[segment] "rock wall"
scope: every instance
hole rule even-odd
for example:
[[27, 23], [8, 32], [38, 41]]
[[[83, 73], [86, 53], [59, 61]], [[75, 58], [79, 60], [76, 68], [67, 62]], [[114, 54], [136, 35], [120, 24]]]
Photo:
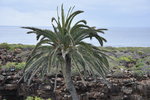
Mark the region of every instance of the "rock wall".
[[[97, 76], [97, 80], [92, 79], [94, 78], [88, 77], [86, 79], [86, 86], [83, 84], [79, 76], [74, 76], [73, 79], [76, 88], [80, 98], [80, 100], [150, 100], [150, 77], [145, 76], [145, 77], [139, 79], [139, 78], [132, 77], [130, 74], [125, 73], [124, 72], [125, 76], [120, 78], [112, 75], [108, 75], [106, 79], [109, 82], [110, 86], [104, 83], [102, 79], [98, 77]], [[18, 83], [18, 79], [19, 80], [21, 76], [21, 72], [1, 71], [0, 74], [0, 100], [4, 99], [11, 100], [23, 100], [28, 96], [39, 96], [45, 99], [48, 98], [52, 98], [52, 100], [71, 100], [71, 97], [64, 84], [62, 74], [58, 75], [56, 89], [54, 93], [53, 89], [54, 91], [55, 76], [45, 76], [45, 79], [41, 79], [34, 77], [30, 86], [23, 82]]]

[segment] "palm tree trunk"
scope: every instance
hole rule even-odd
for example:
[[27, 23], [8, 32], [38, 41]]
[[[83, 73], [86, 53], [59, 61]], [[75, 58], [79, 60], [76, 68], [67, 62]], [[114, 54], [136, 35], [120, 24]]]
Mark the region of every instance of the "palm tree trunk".
[[79, 100], [79, 97], [78, 96], [75, 88], [73, 82], [71, 78], [71, 59], [69, 55], [66, 55], [65, 59], [66, 61], [66, 66], [62, 67], [65, 68], [63, 70], [64, 74], [63, 72], [64, 76], [64, 77], [66, 84], [66, 86], [70, 93], [71, 93], [72, 99], [73, 100]]

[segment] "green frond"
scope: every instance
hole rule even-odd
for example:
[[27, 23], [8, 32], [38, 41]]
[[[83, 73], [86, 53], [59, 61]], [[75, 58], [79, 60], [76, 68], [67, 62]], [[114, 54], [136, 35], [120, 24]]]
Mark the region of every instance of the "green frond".
[[66, 20], [65, 27], [67, 27], [68, 31], [70, 29], [71, 23], [75, 16], [76, 16], [81, 13], [82, 13], [84, 12], [79, 10], [77, 11], [76, 11], [69, 16]]
[[65, 26], [65, 16], [63, 6], [63, 5], [62, 3], [61, 10], [61, 16], [62, 24], [62, 28], [66, 27]]
[[[93, 38], [97, 39], [101, 47], [105, 41], [106, 43], [106, 39], [99, 35], [104, 34], [104, 31], [108, 30], [106, 29], [97, 29], [93, 27], [88, 26], [86, 20], [81, 20], [77, 21], [74, 25], [72, 22], [76, 16], [84, 12], [79, 10], [73, 12], [74, 7], [70, 7], [68, 11], [67, 16], [64, 11], [63, 4], [60, 9], [61, 13], [59, 15], [58, 8], [57, 9], [57, 18], [52, 17], [51, 21], [53, 29], [53, 32], [52, 30], [42, 29], [31, 27], [21, 27], [27, 29], [28, 29], [32, 30], [28, 32], [28, 34], [32, 34], [32, 33], [36, 34], [36, 39], [37, 37], [38, 42], [35, 47], [27, 61], [26, 65], [24, 69], [24, 74], [23, 76], [25, 81], [29, 81], [27, 82], [30, 83], [35, 74], [39, 73], [39, 76], [44, 77], [44, 74], [51, 73], [53, 69], [57, 69], [62, 70], [66, 63], [66, 56], [70, 55], [69, 56], [71, 59], [72, 67], [74, 67], [78, 69], [79, 74], [80, 74], [83, 81], [84, 81], [84, 77], [83, 75], [87, 76], [90, 72], [94, 77], [96, 72], [98, 74], [102, 77], [105, 77], [109, 69], [109, 64], [107, 59], [107, 55], [104, 54], [105, 51], [100, 49], [97, 47], [91, 44], [83, 42], [84, 40], [88, 38], [92, 39]], [[84, 70], [84, 74], [80, 73]]]

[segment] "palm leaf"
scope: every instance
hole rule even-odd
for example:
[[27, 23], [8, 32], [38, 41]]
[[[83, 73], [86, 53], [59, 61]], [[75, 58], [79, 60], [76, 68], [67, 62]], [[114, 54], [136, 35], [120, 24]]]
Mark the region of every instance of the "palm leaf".
[[[107, 40], [99, 35], [104, 34], [104, 31], [108, 30], [106, 29], [97, 29], [93, 27], [88, 26], [86, 20], [81, 20], [77, 21], [74, 25], [72, 22], [75, 17], [79, 14], [83, 13], [83, 11], [79, 10], [73, 12], [74, 7], [69, 9], [66, 17], [65, 14], [62, 4], [60, 12], [61, 11], [60, 15], [59, 16], [58, 9], [57, 7], [57, 18], [52, 17], [54, 18], [51, 19], [53, 30], [53, 31], [45, 29], [41, 29], [32, 27], [23, 27], [23, 28], [32, 30], [28, 32], [28, 34], [32, 34], [32, 33], [36, 34], [36, 37], [38, 41], [37, 45], [36, 45], [31, 54], [31, 57], [28, 58], [26, 65], [24, 69], [24, 76], [23, 74], [24, 79], [30, 83], [35, 74], [40, 73], [42, 73], [38, 76], [44, 77], [44, 74], [48, 74], [47, 73], [51, 74], [54, 68], [55, 69], [62, 70], [66, 64], [66, 56], [70, 57], [72, 63], [72, 67], [77, 68], [79, 73], [80, 74], [83, 81], [84, 81], [84, 76], [85, 78], [88, 74], [92, 73], [93, 77], [95, 77], [95, 73], [97, 73], [102, 77], [104, 78], [108, 71], [109, 65], [107, 58], [107, 55], [104, 54], [105, 51], [91, 44], [84, 42], [83, 41], [88, 38], [93, 39], [91, 38], [96, 38], [101, 46], [103, 46], [103, 43]], [[83, 77], [82, 71], [84, 71], [84, 75]]]

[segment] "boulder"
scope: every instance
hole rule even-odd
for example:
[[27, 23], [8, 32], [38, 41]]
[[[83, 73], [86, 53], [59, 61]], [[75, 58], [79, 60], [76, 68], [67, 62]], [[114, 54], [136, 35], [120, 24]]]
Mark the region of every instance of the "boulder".
[[4, 88], [5, 86], [5, 90], [17, 90], [17, 84], [5, 84]]
[[0, 75], [0, 82], [4, 81], [5, 77], [2, 75]]
[[133, 90], [131, 87], [127, 87], [123, 86], [121, 89], [121, 91], [125, 94], [131, 94]]

